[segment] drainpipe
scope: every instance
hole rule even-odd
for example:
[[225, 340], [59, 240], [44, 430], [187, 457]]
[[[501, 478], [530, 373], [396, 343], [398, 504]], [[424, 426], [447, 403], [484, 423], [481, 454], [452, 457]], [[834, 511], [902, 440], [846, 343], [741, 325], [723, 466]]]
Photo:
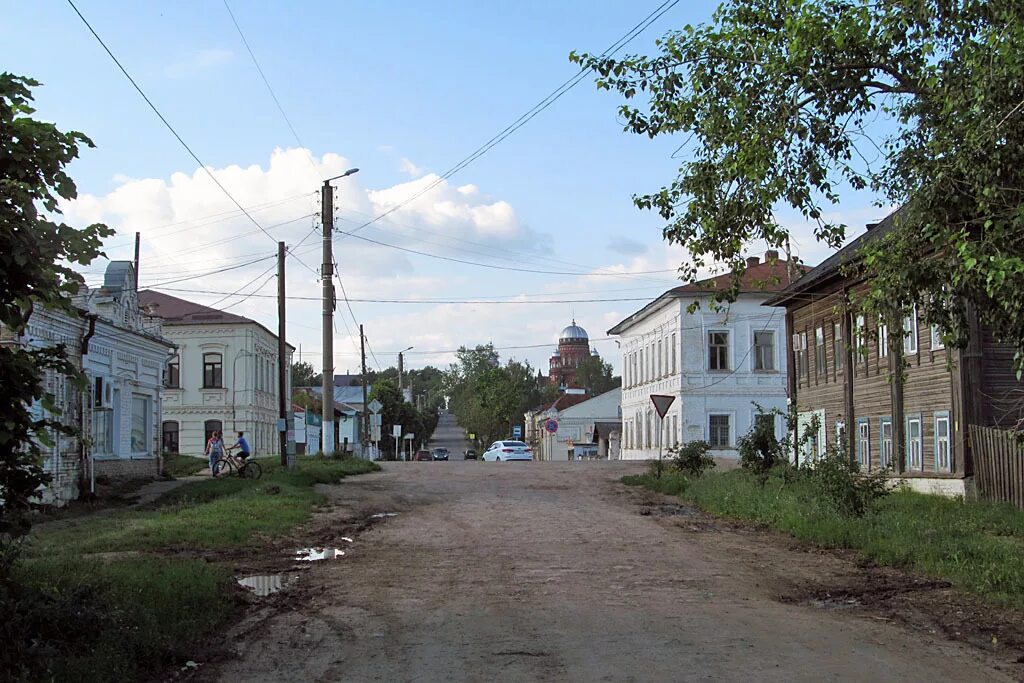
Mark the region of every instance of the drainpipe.
[[[80, 465], [84, 466], [87, 464], [89, 472], [89, 495], [95, 495], [95, 482], [94, 463], [92, 450], [87, 447], [85, 433], [86, 413], [90, 405], [87, 391], [82, 394], [79, 421], [79, 437]], [[88, 331], [83, 335], [80, 346], [82, 362], [82, 370], [84, 374], [84, 362], [89, 350], [89, 342], [96, 332], [97, 314], [87, 314], [89, 324]], [[79, 490], [83, 489], [84, 479], [83, 472], [79, 472]]]

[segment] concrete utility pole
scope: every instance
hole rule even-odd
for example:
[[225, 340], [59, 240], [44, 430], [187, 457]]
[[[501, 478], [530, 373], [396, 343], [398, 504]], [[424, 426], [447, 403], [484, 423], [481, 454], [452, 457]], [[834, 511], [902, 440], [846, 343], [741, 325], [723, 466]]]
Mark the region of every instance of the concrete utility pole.
[[321, 448], [323, 453], [330, 454], [334, 451], [335, 431], [333, 401], [333, 312], [335, 303], [334, 299], [333, 278], [333, 190], [330, 181], [357, 173], [359, 168], [353, 168], [340, 175], [323, 180], [321, 201], [322, 207], [323, 256], [321, 276], [322, 280], [323, 311], [322, 318], [323, 351], [322, 374], [322, 405]]
[[404, 388], [403, 384], [404, 362], [404, 353], [415, 348], [411, 346], [398, 353], [398, 381], [400, 393], [404, 403]]
[[135, 279], [134, 283], [136, 292], [138, 292], [139, 286], [140, 251], [141, 233], [136, 231], [135, 235], [134, 256], [134, 261]]
[[366, 364], [365, 337], [362, 324], [359, 325], [360, 335], [361, 359], [361, 376], [363, 407], [361, 412], [360, 427], [360, 439], [364, 453], [369, 441], [368, 418], [368, 391], [366, 373]]
[[288, 373], [286, 334], [286, 323], [285, 248], [285, 242], [278, 242], [278, 353], [279, 357], [278, 368], [279, 435], [280, 455], [281, 465], [286, 468], [290, 466], [288, 448], [288, 416], [291, 397], [287, 395]]

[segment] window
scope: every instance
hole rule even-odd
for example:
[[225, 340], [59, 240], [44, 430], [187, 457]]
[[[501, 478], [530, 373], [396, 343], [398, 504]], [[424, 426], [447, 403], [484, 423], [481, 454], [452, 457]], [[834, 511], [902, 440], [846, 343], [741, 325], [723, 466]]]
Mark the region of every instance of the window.
[[793, 334], [793, 347], [796, 365], [796, 374], [798, 378], [803, 377], [809, 377], [809, 371], [807, 355], [807, 337], [805, 332]]
[[760, 413], [755, 416], [754, 427], [756, 431], [760, 433], [763, 430], [775, 437], [775, 415]]
[[754, 371], [775, 371], [775, 366], [774, 361], [775, 357], [774, 346], [774, 331], [760, 330], [762, 331], [754, 331], [755, 362]]
[[168, 388], [180, 388], [180, 360], [178, 356], [175, 356], [168, 362], [165, 386]]
[[907, 463], [908, 469], [917, 470], [923, 470], [923, 453], [922, 422], [920, 414], [915, 416], [908, 416], [906, 420], [907, 458]]
[[917, 316], [916, 305], [911, 310], [909, 315], [904, 318], [903, 325], [903, 349], [905, 354], [916, 354], [918, 351], [918, 341]]
[[93, 446], [97, 454], [113, 454], [113, 410], [106, 409], [104, 410], [95, 410], [92, 417], [93, 435]]
[[674, 332], [671, 336], [671, 371], [674, 375], [677, 369], [676, 366], [676, 335]]
[[879, 324], [878, 329], [878, 351], [879, 357], [888, 357], [889, 353], [888, 338], [888, 330], [886, 324]]
[[724, 415], [709, 415], [708, 420], [708, 442], [711, 448], [728, 448], [730, 445], [730, 416], [726, 414]]
[[644, 351], [641, 349], [639, 352], [639, 363], [640, 371], [638, 379], [642, 384], [646, 378], [644, 371]]
[[952, 472], [950, 433], [950, 420], [948, 412], [935, 412], [934, 422], [935, 446], [935, 468], [937, 471], [948, 472]]
[[862, 471], [867, 471], [871, 469], [870, 430], [870, 423], [868, 419], [863, 418], [858, 421], [858, 433], [857, 452], [858, 462]]
[[203, 388], [222, 388], [223, 384], [222, 357], [221, 353], [205, 353], [203, 356]]
[[866, 365], [867, 360], [867, 349], [865, 341], [865, 332], [866, 324], [864, 315], [858, 315], [856, 319], [856, 333], [854, 342], [855, 346], [855, 363], [863, 359]]
[[892, 466], [893, 446], [892, 427], [891, 418], [886, 417], [880, 419], [880, 465], [883, 470]]
[[728, 331], [713, 331], [708, 333], [708, 341], [709, 369], [712, 370], [725, 371], [729, 370], [728, 347]]
[[162, 423], [162, 434], [161, 447], [163, 452], [168, 453], [179, 453], [179, 423], [172, 421], [166, 421]]
[[931, 347], [932, 350], [937, 350], [944, 349], [945, 345], [940, 331], [937, 325], [933, 325], [930, 327]]
[[818, 326], [815, 330], [816, 374], [820, 376], [826, 375], [827, 367], [824, 328]]
[[648, 347], [648, 378], [651, 380], [655, 379], [655, 360], [654, 356], [655, 346], [653, 340]]
[[218, 420], [208, 420], [204, 422], [205, 439], [203, 446], [205, 450], [205, 442], [211, 438], [213, 432], [215, 431], [223, 433], [222, 423]]
[[657, 361], [656, 376], [659, 377], [663, 376], [663, 347], [662, 340], [659, 339], [657, 343]]
[[833, 323], [833, 342], [834, 366], [837, 371], [842, 369], [844, 364], [845, 350], [842, 335], [842, 326], [838, 323]]
[[131, 426], [131, 452], [136, 453], [149, 453], [149, 441], [150, 430], [149, 411], [150, 399], [143, 395], [133, 394], [132, 399]]

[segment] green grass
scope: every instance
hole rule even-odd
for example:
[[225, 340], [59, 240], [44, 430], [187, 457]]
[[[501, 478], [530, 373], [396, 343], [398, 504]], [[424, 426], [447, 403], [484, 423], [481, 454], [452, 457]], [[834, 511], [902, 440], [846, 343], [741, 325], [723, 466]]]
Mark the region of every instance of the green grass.
[[[379, 466], [369, 461], [301, 458], [297, 471], [286, 471], [270, 459], [261, 461], [265, 474], [259, 482], [235, 477], [189, 482], [169, 492], [146, 508], [121, 511], [100, 517], [78, 519], [63, 528], [38, 530], [32, 537], [16, 570], [17, 596], [0, 591], [0, 613], [12, 605], [14, 617], [0, 620], [0, 639], [25, 645], [0, 654], [0, 668], [15, 672], [19, 661], [47, 664], [49, 671], [33, 670], [21, 677], [31, 680], [74, 680], [80, 682], [136, 679], [193, 657], [201, 644], [235, 612], [238, 602], [229, 569], [200, 560], [173, 557], [174, 550], [219, 549], [257, 546], [268, 538], [281, 535], [309, 519], [322, 497], [312, 488], [319, 483], [335, 483], [346, 476], [378, 470]], [[120, 551], [161, 552], [165, 555], [98, 556], [89, 554]]]
[[[905, 568], [942, 580], [994, 602], [1024, 610], [1024, 513], [1009, 505], [959, 500], [898, 490], [880, 501], [874, 510], [859, 518], [840, 515], [816, 497], [813, 485], [805, 478], [787, 477], [774, 471], [762, 487], [748, 472], [736, 471], [709, 474], [685, 484], [676, 494], [711, 513], [762, 524], [823, 547], [857, 549], [865, 559], [881, 564]], [[645, 475], [629, 479], [629, 483], [659, 490], [659, 484]]]
[[190, 476], [208, 468], [208, 459], [205, 457], [198, 457], [180, 454], [165, 454], [163, 457], [163, 474], [175, 478]]

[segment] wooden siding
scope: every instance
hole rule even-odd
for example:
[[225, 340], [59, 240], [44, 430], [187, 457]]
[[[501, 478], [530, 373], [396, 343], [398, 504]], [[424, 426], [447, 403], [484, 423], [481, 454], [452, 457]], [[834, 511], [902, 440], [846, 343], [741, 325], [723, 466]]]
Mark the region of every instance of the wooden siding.
[[970, 437], [979, 494], [987, 500], [1012, 503], [1024, 510], [1024, 451], [1017, 442], [1017, 435], [1013, 432], [975, 425], [970, 426]]
[[1015, 351], [1012, 345], [997, 342], [989, 330], [985, 330], [982, 337], [982, 380], [981, 384], [982, 400], [982, 410], [981, 417], [984, 424], [1005, 429], [1018, 429], [1024, 419], [1024, 382], [1017, 379], [1013, 366], [1013, 360]]

